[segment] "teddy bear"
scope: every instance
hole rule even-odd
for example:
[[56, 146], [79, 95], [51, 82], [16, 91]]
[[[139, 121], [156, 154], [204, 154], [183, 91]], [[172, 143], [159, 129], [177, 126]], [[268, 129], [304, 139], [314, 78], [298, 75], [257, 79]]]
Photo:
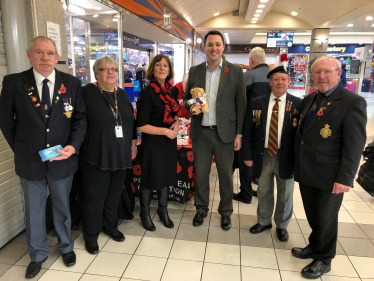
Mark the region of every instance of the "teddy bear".
[[201, 104], [202, 108], [200, 109], [196, 108], [196, 107], [192, 109], [192, 113], [196, 115], [200, 114], [201, 112], [205, 113], [209, 112], [209, 106], [206, 100], [206, 98], [210, 98], [210, 94], [205, 94], [204, 89], [202, 88], [196, 88], [198, 87], [190, 89], [190, 92], [192, 96], [192, 99], [188, 100], [187, 103], [188, 105], [192, 105], [196, 103], [197, 103]]

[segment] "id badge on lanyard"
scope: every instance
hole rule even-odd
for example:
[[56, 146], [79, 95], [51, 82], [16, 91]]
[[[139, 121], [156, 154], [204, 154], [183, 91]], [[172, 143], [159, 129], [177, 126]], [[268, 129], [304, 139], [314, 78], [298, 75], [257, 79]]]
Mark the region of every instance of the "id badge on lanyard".
[[117, 138], [122, 138], [123, 136], [122, 126], [116, 125], [115, 128], [115, 133]]

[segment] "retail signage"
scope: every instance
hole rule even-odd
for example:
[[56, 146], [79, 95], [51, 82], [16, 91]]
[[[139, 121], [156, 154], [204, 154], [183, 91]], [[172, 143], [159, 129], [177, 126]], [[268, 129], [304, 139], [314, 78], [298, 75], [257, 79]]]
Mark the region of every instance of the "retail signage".
[[268, 32], [267, 35], [267, 47], [284, 47], [288, 48], [292, 46], [293, 44], [293, 32]]
[[[327, 54], [354, 54], [355, 48], [362, 47], [362, 45], [354, 44], [350, 44], [342, 45], [344, 44], [341, 44], [337, 45], [328, 45], [327, 52]], [[296, 54], [298, 53], [302, 54], [309, 53], [310, 51], [310, 45], [294, 45], [288, 49], [288, 53]]]

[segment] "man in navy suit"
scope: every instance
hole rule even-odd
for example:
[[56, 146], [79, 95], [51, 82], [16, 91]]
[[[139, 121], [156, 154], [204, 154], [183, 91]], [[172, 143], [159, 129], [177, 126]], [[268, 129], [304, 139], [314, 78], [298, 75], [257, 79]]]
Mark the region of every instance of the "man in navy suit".
[[[257, 234], [263, 232], [264, 230], [272, 228], [272, 217], [274, 206], [274, 177], [276, 178], [277, 184], [277, 197], [274, 218], [276, 226], [276, 233], [279, 240], [283, 242], [288, 241], [289, 236], [287, 231], [287, 227], [292, 216], [293, 207], [294, 173], [294, 140], [298, 125], [302, 100], [287, 93], [287, 90], [290, 82], [290, 78], [283, 66], [278, 66], [268, 73], [267, 77], [269, 81], [272, 91], [270, 95], [262, 96], [253, 99], [247, 109], [243, 133], [243, 148], [245, 164], [249, 166], [254, 166], [254, 174], [259, 183], [257, 191], [258, 199], [258, 204], [257, 213], [258, 223], [250, 228], [251, 234]], [[274, 126], [272, 126], [273, 116], [274, 118]]]
[[304, 248], [293, 248], [292, 253], [295, 257], [303, 259], [313, 258], [312, 262], [302, 269], [301, 273], [304, 278], [315, 279], [331, 270], [331, 261], [335, 257], [338, 228], [338, 215], [344, 193], [349, 191], [353, 185], [353, 181], [357, 171], [366, 140], [366, 125], [367, 121], [366, 102], [364, 98], [345, 89], [340, 83], [341, 67], [340, 62], [333, 57], [323, 56], [314, 61], [311, 67], [312, 80], [319, 90], [305, 97], [302, 104], [300, 124], [295, 140], [295, 180], [299, 182], [301, 195], [307, 219], [312, 231], [309, 237], [309, 244]]
[[[15, 170], [20, 179], [24, 197], [25, 206], [27, 246], [31, 261], [26, 270], [25, 278], [33, 278], [39, 273], [42, 264], [48, 257], [49, 251], [45, 220], [46, 208], [47, 188], [52, 199], [52, 206], [54, 227], [58, 237], [56, 248], [62, 255], [63, 262], [67, 266], [75, 265], [76, 257], [73, 249], [74, 243], [70, 237], [71, 221], [69, 206], [69, 196], [73, 175], [77, 171], [78, 161], [77, 153], [86, 134], [86, 124], [85, 109], [81, 95], [81, 84], [79, 79], [59, 71], [54, 68], [58, 60], [57, 47], [52, 39], [42, 36], [38, 36], [30, 41], [27, 51], [27, 56], [33, 67], [26, 71], [5, 76], [3, 80], [3, 86], [0, 98], [0, 127], [9, 145], [14, 152]], [[38, 151], [61, 144], [63, 150], [57, 149], [60, 156], [54, 158], [50, 161], [42, 162]]]

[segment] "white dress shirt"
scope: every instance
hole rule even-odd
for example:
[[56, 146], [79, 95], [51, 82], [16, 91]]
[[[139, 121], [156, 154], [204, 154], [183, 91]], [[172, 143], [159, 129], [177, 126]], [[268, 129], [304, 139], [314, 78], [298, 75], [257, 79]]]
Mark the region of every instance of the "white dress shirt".
[[34, 69], [33, 70], [33, 71], [37, 87], [40, 99], [42, 102], [42, 93], [43, 81], [45, 78], [49, 80], [48, 85], [50, 93], [50, 101], [52, 105], [53, 93], [54, 95], [55, 76], [55, 70], [53, 69], [52, 73], [47, 77], [45, 77], [40, 74]]
[[207, 63], [206, 64], [206, 79], [205, 90], [206, 94], [210, 94], [210, 98], [207, 98], [207, 102], [209, 106], [209, 112], [203, 115], [202, 126], [206, 126], [217, 125], [216, 118], [216, 103], [221, 74], [222, 66], [222, 61], [223, 63], [222, 59], [218, 67], [214, 70], [211, 69]]
[[[281, 143], [281, 139], [283, 124], [285, 111], [286, 103], [286, 92], [285, 94], [278, 98], [281, 100], [278, 103], [279, 107], [278, 114], [278, 150], [280, 147]], [[271, 93], [268, 107], [267, 120], [266, 125], [265, 144], [265, 148], [268, 148], [268, 141], [270, 125], [273, 106], [274, 106], [276, 102], [275, 100], [277, 97], [272, 93]]]

